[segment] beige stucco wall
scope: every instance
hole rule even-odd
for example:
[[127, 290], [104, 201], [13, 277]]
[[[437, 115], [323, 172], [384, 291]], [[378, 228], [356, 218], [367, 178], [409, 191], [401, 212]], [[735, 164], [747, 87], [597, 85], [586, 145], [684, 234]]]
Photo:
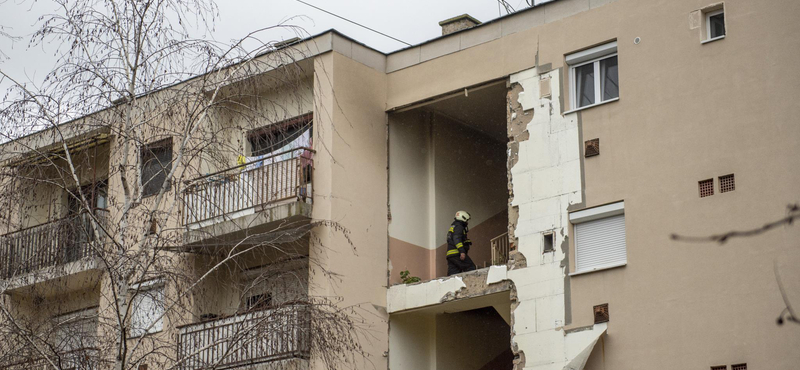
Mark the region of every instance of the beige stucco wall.
[[[32, 167], [12, 169], [7, 169], [8, 177], [3, 176], [3, 192], [0, 197], [4, 203], [2, 221], [0, 225], [0, 234], [11, 232], [38, 225], [67, 216], [68, 191], [77, 189], [70, 167], [65, 160], [59, 159], [50, 160], [39, 158]], [[110, 148], [108, 144], [100, 144], [71, 154], [78, 182], [82, 186], [107, 179], [109, 172], [108, 161]], [[88, 198], [90, 194], [83, 194]]]
[[215, 172], [235, 166], [238, 155], [251, 156], [252, 149], [246, 135], [249, 131], [262, 128], [303, 115], [313, 111], [313, 79], [309, 71], [302, 71], [292, 66], [276, 71], [272, 71], [266, 76], [258, 77], [241, 88], [241, 93], [234, 88], [231, 96], [224, 97], [226, 101], [214, 110], [208, 124], [213, 128], [207, 131], [215, 145], [202, 151], [198, 171], [191, 173], [199, 175]]
[[392, 316], [389, 346], [390, 353], [389, 364], [389, 369], [410, 369], [429, 370], [436, 369], [436, 343], [437, 339], [436, 316], [432, 314], [414, 312], [405, 314]]
[[[321, 226], [315, 229], [312, 239], [317, 238], [310, 247], [311, 262], [309, 288], [311, 297], [340, 297], [335, 303], [341, 307], [351, 307], [359, 325], [354, 335], [360, 336], [360, 342], [368, 356], [364, 358], [356, 356], [355, 368], [386, 368], [386, 359], [382, 354], [388, 350], [388, 319], [386, 312], [388, 200], [387, 185], [387, 117], [385, 113], [385, 76], [377, 71], [334, 52], [319, 56], [315, 63], [315, 167], [313, 220], [334, 221], [338, 226]], [[312, 358], [312, 368], [323, 367], [321, 358]]]
[[[682, 1], [659, 5], [658, 17], [652, 17], [653, 3], [619, 1], [390, 73], [388, 108], [398, 107], [530, 68], [538, 64], [539, 73], [560, 69], [555, 80], [566, 96], [569, 89], [563, 55], [611, 40], [619, 41], [620, 101], [579, 112], [575, 119], [580, 134], [570, 146], [573, 157], [582, 154], [582, 140], [601, 138], [601, 155], [581, 161], [581, 197], [559, 207], [557, 247], [569, 252], [569, 268], [556, 267], [554, 274], [562, 281], [574, 267], [574, 248], [569, 237], [573, 228], [563, 220], [567, 212], [624, 199], [626, 217], [628, 266], [568, 278], [561, 305], [573, 322], [564, 329], [592, 325], [592, 305], [609, 302], [611, 315], [600, 358], [592, 357], [588, 369], [635, 367], [683, 368], [747, 362], [751, 367], [788, 368], [799, 359], [792, 348], [798, 345], [789, 328], [775, 326], [774, 320], [783, 307], [774, 277], [773, 264], [776, 260], [784, 281], [798, 281], [795, 270], [799, 258], [790, 241], [796, 239], [798, 231], [792, 227], [754, 238], [728, 242], [723, 246], [670, 242], [670, 233], [702, 235], [757, 226], [782, 217], [786, 205], [797, 201], [796, 141], [799, 133], [793, 121], [798, 112], [792, 101], [800, 75], [789, 71], [797, 54], [790, 35], [797, 27], [789, 14], [797, 13], [795, 3], [777, 1], [767, 4], [742, 1], [725, 1], [728, 34], [725, 39], [701, 45], [701, 28], [690, 28], [690, 14], [714, 2]], [[696, 181], [736, 173], [737, 191], [699, 199]], [[532, 343], [519, 345], [526, 355], [526, 366], [534, 367], [544, 354]], [[517, 286], [519, 296], [536, 294], [541, 285]], [[530, 220], [520, 220], [517, 229], [531, 230]], [[530, 311], [515, 313], [516, 320], [527, 320]], [[790, 297], [800, 291], [796, 283], [789, 283]], [[562, 8], [588, 2], [562, 1]], [[550, 215], [545, 208], [531, 214]], [[562, 118], [563, 108], [550, 114]], [[561, 105], [567, 107], [570, 99], [562, 98]]]
[[[525, 127], [534, 136], [523, 143], [529, 155], [512, 167], [512, 185], [520, 216], [515, 229], [526, 264], [506, 273], [515, 283], [514, 342], [525, 357], [525, 368], [558, 369], [592, 337], [585, 330], [564, 336], [564, 331], [592, 324], [591, 307], [609, 302], [611, 318], [601, 351], [595, 350], [587, 368], [707, 368], [712, 365], [746, 362], [754, 368], [790, 368], [800, 360], [795, 350], [800, 344], [791, 327], [775, 327], [774, 319], [784, 306], [773, 277], [776, 264], [793, 302], [800, 300], [796, 225], [750, 239], [734, 240], [724, 245], [677, 243], [667, 238], [672, 232], [699, 235], [753, 227], [785, 215], [784, 206], [798, 200], [797, 143], [800, 131], [794, 121], [800, 111], [794, 101], [800, 76], [792, 67], [799, 53], [792, 36], [799, 30], [794, 16], [800, 12], [796, 1], [725, 1], [728, 36], [723, 40], [701, 45], [701, 28], [692, 28], [692, 13], [712, 3], [699, 0], [665, 2], [562, 0], [504, 19], [506, 26], [487, 25], [456, 35], [462, 42], [465, 36], [497, 31], [502, 37], [444, 54], [435, 51], [452, 44], [453, 39], [444, 39], [387, 57], [390, 65], [415, 52], [419, 62], [427, 55], [441, 56], [385, 72], [354, 61], [356, 47], [342, 39], [338, 50], [315, 58], [313, 101], [316, 139], [314, 219], [332, 221], [346, 230], [331, 225], [317, 228], [311, 250], [310, 295], [342, 298], [340, 305], [365, 311], [363, 328], [373, 335], [364, 343], [368, 358], [356, 367], [386, 368], [385, 350], [413, 356], [415, 349], [388, 342], [386, 304], [388, 239], [393, 236], [415, 248], [437, 246], [444, 233], [424, 224], [439, 223], [438, 212], [415, 211], [412, 207], [438, 208], [436, 200], [415, 197], [417, 186], [393, 193], [387, 181], [387, 169], [409, 175], [414, 167], [430, 162], [420, 153], [394, 160], [385, 125], [402, 114], [387, 119], [386, 111], [475, 85], [532, 71], [530, 78], [551, 77], [555, 94], [551, 111], [532, 105], [537, 121]], [[629, 262], [625, 267], [568, 277], [575, 265], [568, 212], [624, 199]], [[611, 40], [619, 41], [620, 101], [565, 116], [569, 83], [563, 55]], [[736, 173], [737, 191], [700, 199], [697, 195], [697, 181]], [[540, 231], [557, 229], [557, 252], [551, 256], [540, 254]], [[601, 155], [581, 160], [581, 141], [600, 137]], [[552, 153], [552, 147], [563, 151], [565, 161], [548, 163], [549, 168], [530, 166]], [[394, 193], [413, 200], [406, 209], [395, 207]], [[428, 184], [437, 177], [420, 172], [408, 179]], [[112, 142], [111, 166], [119, 165], [118, 147]], [[555, 135], [542, 129], [555, 125], [571, 132]], [[118, 173], [112, 175], [112, 203], [122, 190], [113, 182]], [[401, 147], [409, 152], [425, 148], [420, 142]], [[402, 132], [411, 139], [423, 137], [424, 131]], [[561, 197], [555, 206], [542, 200], [548, 196]], [[146, 198], [140, 207], [143, 213], [153, 206]], [[392, 223], [389, 227], [387, 202], [392, 204]], [[524, 205], [522, 187], [531, 190]], [[410, 230], [425, 229], [412, 236]]]
[[[609, 302], [611, 318], [605, 349], [605, 366], [596, 363], [593, 370], [657, 362], [665, 368], [703, 367], [746, 362], [752, 368], [792, 368], [800, 359], [796, 352], [799, 337], [773, 322], [784, 306], [775, 281], [775, 262], [791, 297], [800, 298], [797, 267], [800, 257], [793, 242], [800, 234], [796, 227], [783, 228], [762, 236], [730, 241], [724, 245], [683, 243], [669, 240], [669, 234], [702, 235], [753, 228], [785, 216], [785, 205], [798, 201], [796, 159], [800, 155], [795, 144], [800, 132], [793, 122], [800, 111], [794, 101], [800, 76], [790, 67], [798, 55], [792, 35], [799, 29], [792, 15], [800, 11], [796, 2], [776, 1], [764, 3], [725, 1], [727, 37], [709, 44], [699, 44], [700, 29], [689, 29], [688, 14], [713, 2], [690, 1], [665, 3], [651, 23], [637, 20], [637, 16], [649, 11], [626, 1], [626, 26], [618, 30], [620, 65], [620, 102], [580, 112], [584, 139], [601, 138], [601, 155], [583, 161], [586, 207], [625, 199], [628, 263], [626, 267], [571, 278], [574, 325], [584, 325], [591, 321], [591, 305]], [[715, 196], [699, 199], [697, 181], [715, 178]], [[718, 177], [735, 173], [736, 191], [720, 194]], [[627, 41], [638, 35], [643, 40], [639, 46]], [[664, 347], [682, 354], [670, 357]], [[674, 29], [669, 35], [661, 30]]]
[[432, 162], [434, 149], [431, 136], [430, 113], [418, 110], [389, 115], [389, 199], [392, 218], [388, 228], [390, 236], [426, 249], [432, 249], [435, 244], [433, 237], [436, 231], [431, 222], [434, 195], [430, 192], [434, 179]]

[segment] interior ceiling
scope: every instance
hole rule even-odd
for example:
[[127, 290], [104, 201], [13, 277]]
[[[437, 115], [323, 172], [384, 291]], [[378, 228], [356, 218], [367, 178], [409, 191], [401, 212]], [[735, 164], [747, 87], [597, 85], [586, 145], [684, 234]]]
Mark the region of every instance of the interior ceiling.
[[483, 133], [497, 141], [507, 143], [506, 102], [507, 91], [505, 83], [501, 82], [489, 86], [476, 89], [445, 99], [426, 105], [425, 108], [446, 116]]

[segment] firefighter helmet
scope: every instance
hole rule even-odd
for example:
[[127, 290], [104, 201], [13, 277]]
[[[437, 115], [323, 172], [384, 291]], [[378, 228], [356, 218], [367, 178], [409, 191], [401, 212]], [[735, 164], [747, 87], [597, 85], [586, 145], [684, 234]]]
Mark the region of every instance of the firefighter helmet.
[[455, 215], [455, 219], [464, 222], [468, 222], [470, 218], [470, 214], [468, 212], [464, 211], [457, 211]]

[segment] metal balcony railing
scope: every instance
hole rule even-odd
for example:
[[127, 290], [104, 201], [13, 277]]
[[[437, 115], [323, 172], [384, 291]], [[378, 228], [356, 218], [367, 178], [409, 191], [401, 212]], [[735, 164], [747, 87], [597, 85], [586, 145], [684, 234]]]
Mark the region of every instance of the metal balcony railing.
[[491, 251], [491, 255], [492, 265], [504, 265], [508, 262], [510, 253], [510, 245], [508, 235], [508, 233], [505, 233], [490, 240]]
[[310, 351], [310, 310], [307, 304], [293, 304], [184, 326], [179, 327], [178, 350], [179, 368], [184, 370], [203, 369], [226, 369], [292, 358], [308, 358]]
[[303, 147], [262, 158], [253, 162], [233, 167], [189, 181], [183, 195], [182, 222], [186, 225], [212, 220], [237, 217], [236, 213], [247, 211], [276, 202], [289, 199], [308, 200], [312, 199], [312, 185], [313, 149]]
[[108, 218], [108, 212], [104, 209], [95, 209], [92, 214], [85, 212], [50, 222], [6, 234], [0, 237], [0, 278], [9, 278], [14, 276], [35, 271], [40, 269], [77, 261], [83, 258], [95, 255], [93, 244], [95, 237], [92, 225], [92, 215], [104, 226]]
[[7, 370], [44, 370], [53, 369], [54, 364], [58, 369], [81, 370], [89, 370], [100, 369], [102, 361], [99, 350], [95, 348], [80, 348], [57, 354], [54, 354], [45, 358], [39, 355], [30, 357], [30, 359], [7, 363], [0, 363], [0, 369]]

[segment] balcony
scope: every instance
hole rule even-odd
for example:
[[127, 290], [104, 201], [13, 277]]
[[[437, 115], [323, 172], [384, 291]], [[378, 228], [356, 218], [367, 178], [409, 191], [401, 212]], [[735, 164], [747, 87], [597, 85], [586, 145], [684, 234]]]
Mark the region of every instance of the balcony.
[[46, 329], [42, 328], [33, 336], [28, 338], [9, 333], [5, 339], [5, 350], [11, 350], [5, 353], [0, 364], [0, 368], [10, 370], [25, 370], [29, 369], [42, 370], [55, 368], [81, 370], [99, 369], [101, 364], [104, 360], [97, 348], [98, 312], [97, 307], [91, 307], [53, 317], [49, 322], [50, 327]]
[[191, 180], [182, 195], [182, 223], [189, 231], [186, 240], [187, 244], [198, 243], [209, 237], [231, 236], [253, 228], [273, 231], [278, 223], [291, 224], [295, 221], [307, 223], [311, 213], [312, 194], [313, 150], [303, 147], [264, 157], [253, 162], [237, 166]]
[[[94, 247], [95, 238], [91, 222], [92, 216], [85, 212], [54, 221], [6, 234], [0, 237], [0, 278], [7, 279], [56, 266], [63, 266], [73, 262], [77, 262], [96, 255]], [[106, 224], [108, 217], [108, 211], [104, 209], [96, 209], [93, 213], [95, 219], [102, 224]]]
[[507, 232], [490, 240], [491, 256], [492, 265], [505, 265], [508, 263], [511, 250], [509, 240], [508, 234]]
[[178, 354], [182, 361], [177, 368], [185, 370], [196, 369], [227, 369], [248, 366], [262, 363], [285, 360], [308, 360], [310, 352], [310, 310], [307, 304], [292, 304], [179, 327]]
[[0, 368], [7, 370], [40, 370], [53, 369], [51, 362], [55, 364], [58, 369], [83, 370], [92, 370], [100, 368], [99, 363], [100, 361], [98, 348], [80, 348], [47, 358], [41, 357], [35, 357], [31, 359], [7, 364], [0, 364]]

